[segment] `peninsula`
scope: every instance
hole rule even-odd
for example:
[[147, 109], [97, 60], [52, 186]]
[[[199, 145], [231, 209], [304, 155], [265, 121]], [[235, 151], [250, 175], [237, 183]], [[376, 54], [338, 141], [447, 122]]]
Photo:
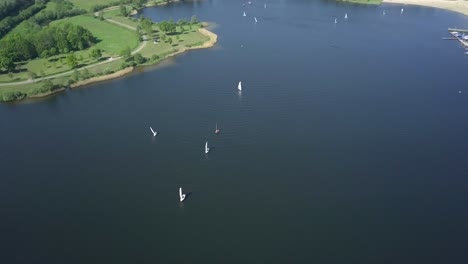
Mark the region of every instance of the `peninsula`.
[[84, 0], [6, 0], [7, 4], [0, 11], [5, 13], [6, 17], [0, 21], [0, 101], [15, 101], [30, 97], [41, 97], [72, 88], [118, 77], [133, 71], [135, 67], [155, 64], [167, 58], [192, 49], [207, 48], [211, 47], [217, 42], [217, 36], [204, 28], [208, 25], [199, 21], [196, 16], [186, 19], [163, 21], [156, 23], [145, 17], [136, 18], [131, 16], [145, 7], [166, 4], [171, 0], [123, 0], [119, 1], [111, 0], [88, 1]]

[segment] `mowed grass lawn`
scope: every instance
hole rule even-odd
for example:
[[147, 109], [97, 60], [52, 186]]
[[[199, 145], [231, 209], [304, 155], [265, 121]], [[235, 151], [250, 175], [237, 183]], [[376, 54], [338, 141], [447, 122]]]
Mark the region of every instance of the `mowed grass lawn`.
[[[167, 35], [166, 39], [167, 38], [171, 37], [173, 41], [171, 45], [166, 41], [159, 40], [159, 44], [154, 44], [153, 41], [154, 38], [159, 38], [160, 31], [153, 35], [141, 52], [140, 52], [144, 57], [151, 58], [152, 55], [158, 55], [161, 59], [165, 58], [168, 54], [172, 53], [174, 49], [178, 49], [190, 46], [197, 46], [201, 45], [210, 38], [200, 33], [197, 26], [193, 26], [191, 31], [188, 26], [184, 26], [185, 32], [181, 35], [178, 27], [178, 32], [172, 35]], [[178, 35], [179, 36], [179, 40], [175, 37]]]
[[69, 0], [70, 2], [74, 4], [74, 6], [90, 11], [93, 6], [100, 5], [108, 4], [112, 2], [118, 2], [120, 1], [112, 0]]
[[118, 55], [122, 49], [127, 46], [132, 49], [136, 48], [139, 42], [138, 39], [137, 34], [133, 31], [106, 21], [102, 21], [89, 15], [82, 15], [52, 22], [52, 24], [59, 24], [69, 22], [78, 25], [80, 25], [90, 30], [93, 35], [98, 39], [98, 43], [93, 47], [97, 47], [104, 51], [108, 55]]

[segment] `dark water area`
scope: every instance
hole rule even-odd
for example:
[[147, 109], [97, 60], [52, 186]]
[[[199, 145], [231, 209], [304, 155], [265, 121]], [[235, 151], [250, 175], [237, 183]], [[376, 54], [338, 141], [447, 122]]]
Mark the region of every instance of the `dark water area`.
[[[468, 258], [468, 121], [468, 57], [456, 41], [444, 41], [448, 27], [468, 27], [468, 17], [437, 9], [409, 6], [400, 14], [400, 5], [364, 6], [339, 4], [325, 1], [269, 1], [266, 10], [261, 1], [243, 7], [241, 1], [219, 0], [181, 3], [145, 9], [142, 14], [155, 20], [189, 18], [195, 14], [201, 21], [210, 21], [219, 41], [215, 48], [184, 53], [162, 66], [146, 68], [128, 76], [68, 92], [39, 101], [0, 105], [1, 128], [0, 153], [1, 263], [465, 263]], [[180, 186], [190, 194], [184, 203], [179, 203], [178, 190]], [[204, 155], [205, 140], [212, 147], [211, 153]], [[238, 81], [243, 83], [242, 95], [236, 91]], [[159, 132], [156, 138], [152, 137], [149, 125]], [[222, 132], [214, 135], [216, 121]]]

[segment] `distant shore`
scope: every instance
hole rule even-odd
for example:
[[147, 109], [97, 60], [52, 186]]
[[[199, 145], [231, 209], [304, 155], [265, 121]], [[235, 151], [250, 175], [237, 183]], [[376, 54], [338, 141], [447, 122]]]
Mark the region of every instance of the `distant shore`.
[[460, 13], [468, 16], [468, 1], [462, 0], [383, 0], [383, 3], [402, 4], [414, 5], [431, 7], [443, 9]]

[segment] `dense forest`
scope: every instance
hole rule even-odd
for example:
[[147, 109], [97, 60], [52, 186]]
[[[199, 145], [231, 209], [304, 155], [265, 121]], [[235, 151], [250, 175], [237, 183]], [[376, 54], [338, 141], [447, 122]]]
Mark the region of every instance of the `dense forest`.
[[30, 6], [35, 4], [36, 0], [1, 0], [0, 3], [0, 20], [4, 19], [7, 16], [13, 16], [17, 15], [20, 11]]
[[31, 35], [17, 34], [9, 35], [0, 41], [0, 69], [8, 71], [13, 71], [15, 68], [15, 63], [35, 58], [39, 56], [45, 58], [59, 54], [69, 53], [71, 51], [82, 50], [91, 46], [91, 45], [97, 41], [90, 31], [80, 26], [69, 23], [56, 26], [49, 26]]

